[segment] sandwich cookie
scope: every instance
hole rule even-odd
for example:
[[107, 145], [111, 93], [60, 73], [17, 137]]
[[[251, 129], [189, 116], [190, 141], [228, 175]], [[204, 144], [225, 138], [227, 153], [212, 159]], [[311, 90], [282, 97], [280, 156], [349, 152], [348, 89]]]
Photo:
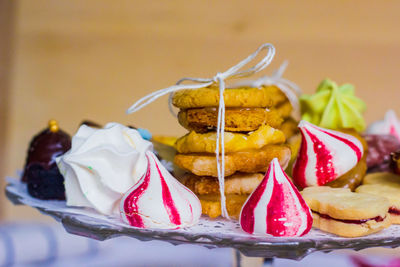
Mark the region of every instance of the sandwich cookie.
[[[265, 124], [269, 125], [274, 128], [279, 128], [284, 120], [284, 119], [289, 118], [292, 110], [291, 102], [285, 102], [277, 107], [267, 108], [258, 107], [249, 108], [245, 107], [241, 108], [226, 108], [225, 113], [225, 130], [231, 132], [247, 132], [256, 130], [261, 126]], [[187, 129], [199, 133], [203, 133], [217, 129], [218, 117], [218, 107], [206, 107], [204, 108], [195, 108], [179, 110], [178, 119], [180, 124]]]
[[365, 176], [362, 182], [362, 184], [381, 184], [391, 186], [400, 186], [400, 175], [395, 174], [388, 172], [377, 172], [375, 173], [370, 173]]
[[333, 188], [325, 186], [319, 187], [307, 187], [301, 193], [312, 212], [314, 220], [313, 226], [321, 230], [341, 236], [346, 237], [357, 237], [372, 234], [390, 226], [391, 222], [390, 216], [388, 212], [390, 205], [389, 201], [385, 197], [368, 194], [351, 192], [350, 189], [342, 188]]
[[[285, 142], [285, 137], [282, 131], [273, 128], [267, 125], [264, 125], [255, 131], [246, 134], [242, 133], [237, 133], [225, 132], [224, 137], [225, 153], [235, 152], [254, 149], [259, 149], [270, 144], [281, 144]], [[178, 139], [175, 144], [178, 153], [215, 153], [216, 147], [216, 140], [217, 136], [216, 132], [211, 132], [200, 134], [193, 131], [188, 134]]]
[[396, 186], [392, 185], [378, 184], [369, 184], [365, 185], [362, 185], [358, 187], [357, 186], [356, 192], [370, 194], [384, 197], [388, 199], [391, 205], [388, 211], [390, 215], [391, 221], [394, 224], [400, 224], [400, 185]]
[[[255, 88], [251, 87], [233, 88], [226, 88], [223, 93], [225, 106], [226, 108], [237, 107], [260, 107], [267, 108], [276, 106], [281, 103], [287, 101], [287, 98], [283, 92], [276, 86], [263, 86]], [[209, 86], [211, 87], [200, 88], [195, 90], [185, 89], [174, 93], [172, 100], [172, 104], [176, 107], [182, 109], [212, 107], [218, 107], [220, 102], [219, 89], [217, 86]]]

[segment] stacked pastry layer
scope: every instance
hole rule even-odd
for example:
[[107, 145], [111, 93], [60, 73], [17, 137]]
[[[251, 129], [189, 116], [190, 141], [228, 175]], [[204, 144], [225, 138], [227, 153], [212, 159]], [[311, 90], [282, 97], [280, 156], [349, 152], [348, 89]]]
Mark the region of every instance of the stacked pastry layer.
[[[237, 218], [244, 203], [250, 193], [257, 187], [273, 158], [278, 158], [281, 166], [286, 167], [290, 159], [291, 153], [290, 148], [285, 144], [286, 138], [294, 134], [297, 125], [290, 117], [292, 106], [280, 89], [274, 86], [256, 88], [244, 88], [226, 89], [224, 93], [225, 108], [225, 192], [227, 208], [229, 215]], [[180, 124], [191, 132], [177, 140], [176, 145], [177, 153], [174, 163], [187, 172], [180, 180], [199, 197], [202, 204], [203, 213], [211, 217], [217, 217], [221, 215], [220, 199], [216, 155], [216, 131], [218, 119], [219, 91], [217, 87], [211, 87], [194, 90], [183, 90], [175, 93], [172, 104], [180, 109], [178, 116]]]

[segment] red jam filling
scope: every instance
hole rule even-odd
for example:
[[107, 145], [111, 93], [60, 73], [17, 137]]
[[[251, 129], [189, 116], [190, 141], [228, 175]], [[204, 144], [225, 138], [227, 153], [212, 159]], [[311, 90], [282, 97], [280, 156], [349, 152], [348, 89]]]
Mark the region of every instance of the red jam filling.
[[[352, 220], [338, 219], [330, 217], [329, 215], [323, 214], [317, 213], [319, 212], [312, 211], [313, 213], [318, 214], [321, 218], [335, 220], [335, 221], [339, 221], [345, 223], [357, 224], [361, 224], [371, 220], [375, 220], [377, 222], [382, 222], [385, 218], [380, 217], [382, 216], [373, 217], [375, 218], [366, 219], [356, 220]], [[400, 212], [399, 210], [398, 212]]]
[[395, 208], [396, 207], [391, 207], [390, 206], [389, 211], [390, 214], [399, 215], [400, 217], [400, 210]]

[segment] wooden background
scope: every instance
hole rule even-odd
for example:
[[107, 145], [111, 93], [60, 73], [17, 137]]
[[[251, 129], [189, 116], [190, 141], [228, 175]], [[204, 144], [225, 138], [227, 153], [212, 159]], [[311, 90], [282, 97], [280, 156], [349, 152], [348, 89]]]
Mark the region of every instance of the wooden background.
[[[2, 133], [7, 137], [0, 140], [5, 146], [1, 177], [14, 175], [16, 169], [22, 168], [28, 143], [32, 136], [44, 127], [50, 118], [58, 119], [63, 128], [72, 134], [84, 118], [104, 123], [111, 121], [133, 124], [148, 129], [156, 134], [177, 135], [185, 132], [167, 110], [166, 97], [134, 115], [125, 115], [125, 110], [138, 98], [153, 91], [173, 84], [183, 76], [209, 77], [228, 68], [252, 52], [263, 42], [271, 42], [276, 46], [277, 54], [272, 66], [264, 72], [269, 73], [285, 59], [290, 59], [290, 64], [285, 76], [299, 84], [305, 92], [313, 92], [322, 78], [329, 77], [341, 83], [350, 82], [356, 85], [357, 94], [367, 102], [368, 109], [365, 115], [368, 122], [380, 118], [388, 108], [393, 108], [400, 114], [399, 102], [400, 74], [400, 1], [238, 1], [234, 0], [210, 1], [171, 1], [79, 0], [61, 1], [39, 0], [17, 0], [15, 10], [7, 9], [15, 15], [13, 47], [9, 49], [12, 61], [9, 78], [11, 83], [6, 94], [6, 83], [2, 86], [0, 96], [7, 99], [2, 106], [7, 115], [7, 121], [2, 116]], [[12, 206], [2, 199], [1, 206], [5, 210], [3, 218], [8, 220], [19, 219], [43, 220], [45, 216], [39, 216], [30, 209]]]

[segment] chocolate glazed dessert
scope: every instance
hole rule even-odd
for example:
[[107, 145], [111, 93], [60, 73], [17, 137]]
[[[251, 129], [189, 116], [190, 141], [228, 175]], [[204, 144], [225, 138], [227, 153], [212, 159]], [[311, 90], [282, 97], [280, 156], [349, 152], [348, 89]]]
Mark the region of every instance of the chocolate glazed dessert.
[[30, 143], [23, 174], [22, 181], [27, 183], [28, 191], [31, 196], [41, 199], [53, 199], [64, 200], [65, 198], [64, 178], [59, 171], [55, 159], [68, 151], [71, 147], [71, 137], [65, 132], [60, 129], [57, 122], [54, 120], [50, 120], [47, 128], [42, 131], [35, 136]]

